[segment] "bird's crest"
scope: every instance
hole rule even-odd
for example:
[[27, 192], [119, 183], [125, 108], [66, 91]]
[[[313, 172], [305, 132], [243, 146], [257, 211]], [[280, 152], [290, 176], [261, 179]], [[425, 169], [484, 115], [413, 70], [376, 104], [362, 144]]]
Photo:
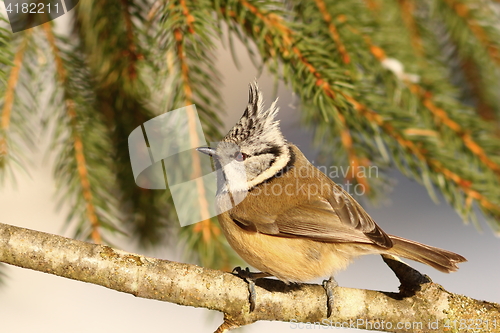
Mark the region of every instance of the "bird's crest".
[[277, 99], [272, 103], [268, 110], [264, 110], [263, 98], [256, 81], [255, 81], [250, 84], [249, 91], [249, 99], [247, 107], [239, 121], [229, 132], [225, 137], [224, 141], [229, 141], [238, 144], [244, 141], [258, 139], [263, 142], [271, 142], [277, 144], [283, 144], [285, 141], [279, 127], [279, 121], [275, 120], [275, 118], [279, 110], [277, 106]]

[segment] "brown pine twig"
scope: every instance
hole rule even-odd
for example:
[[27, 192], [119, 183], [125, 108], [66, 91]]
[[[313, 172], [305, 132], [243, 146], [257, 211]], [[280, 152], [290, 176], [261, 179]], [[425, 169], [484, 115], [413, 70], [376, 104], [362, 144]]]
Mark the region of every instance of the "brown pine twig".
[[454, 10], [456, 14], [464, 20], [469, 29], [486, 50], [494, 62], [500, 65], [500, 51], [496, 45], [492, 43], [483, 28], [475, 19], [471, 17], [469, 9], [466, 4], [459, 2], [455, 0], [443, 0], [450, 8]]
[[[185, 104], [188, 114], [188, 123], [191, 143], [191, 147], [195, 147], [199, 141], [198, 134], [196, 130], [196, 116], [191, 105], [192, 103], [193, 94], [189, 77], [189, 68], [184, 51], [184, 39], [180, 28], [174, 29], [174, 37], [176, 42], [177, 56], [180, 66], [181, 76], [185, 99]], [[209, 207], [206, 197], [202, 176], [200, 156], [194, 149], [191, 154], [193, 162], [193, 168], [192, 179], [196, 179], [196, 186], [198, 194], [198, 200], [200, 211], [201, 222], [196, 225], [193, 229], [194, 232], [202, 232], [202, 238], [205, 243], [209, 243], [214, 234], [214, 229], [219, 229], [213, 223], [210, 218]], [[186, 21], [188, 25], [188, 31], [192, 34], [196, 33], [193, 27], [194, 18], [189, 12], [184, 0], [182, 1], [183, 7], [182, 13], [186, 16]]]
[[[86, 203], [86, 209], [87, 217], [91, 225], [91, 237], [94, 242], [98, 244], [102, 243], [102, 240], [100, 232], [100, 223], [95, 210], [95, 207], [93, 203], [93, 197], [85, 158], [83, 142], [77, 130], [77, 115], [74, 101], [70, 98], [66, 96], [65, 99], [66, 110], [69, 118], [72, 129], [73, 142], [75, 153], [75, 157], [77, 164], [77, 169], [84, 199]], [[67, 82], [67, 73], [58, 47], [57, 47], [50, 23], [44, 23], [42, 26], [46, 34], [47, 39], [52, 49], [59, 81], [64, 86]]]
[[317, 6], [319, 10], [322, 15], [324, 20], [327, 25], [332, 39], [335, 43], [345, 65], [350, 63], [350, 57], [343, 43], [336, 27], [332, 22], [332, 18], [329, 12], [325, 2], [322, 0], [315, 0]]
[[403, 20], [410, 35], [411, 41], [412, 46], [415, 52], [418, 56], [422, 56], [424, 52], [422, 42], [422, 40], [418, 31], [417, 25], [415, 21], [415, 4], [414, 0], [400, 0], [398, 1], [400, 8], [401, 12], [401, 16]]

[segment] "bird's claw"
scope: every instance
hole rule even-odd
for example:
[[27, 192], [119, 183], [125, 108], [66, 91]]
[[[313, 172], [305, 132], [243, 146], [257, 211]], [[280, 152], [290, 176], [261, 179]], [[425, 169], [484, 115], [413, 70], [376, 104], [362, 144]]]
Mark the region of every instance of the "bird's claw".
[[332, 313], [334, 305], [334, 290], [338, 285], [334, 278], [330, 277], [328, 280], [324, 280], [323, 283], [323, 288], [325, 289], [327, 296], [327, 317], [330, 317]]
[[249, 268], [242, 269], [242, 268], [238, 266], [233, 269], [232, 273], [243, 279], [247, 282], [249, 294], [250, 312], [253, 312], [255, 308], [256, 302], [255, 279], [259, 277], [255, 277], [259, 274], [257, 272], [257, 274], [250, 272]]

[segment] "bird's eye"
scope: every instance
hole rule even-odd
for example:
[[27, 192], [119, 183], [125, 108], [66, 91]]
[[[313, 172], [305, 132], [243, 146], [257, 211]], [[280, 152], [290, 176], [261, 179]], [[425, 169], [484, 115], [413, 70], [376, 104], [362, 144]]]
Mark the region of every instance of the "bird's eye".
[[247, 155], [241, 152], [236, 152], [238, 153], [235, 153], [234, 157], [236, 161], [240, 162], [244, 161], [247, 157]]

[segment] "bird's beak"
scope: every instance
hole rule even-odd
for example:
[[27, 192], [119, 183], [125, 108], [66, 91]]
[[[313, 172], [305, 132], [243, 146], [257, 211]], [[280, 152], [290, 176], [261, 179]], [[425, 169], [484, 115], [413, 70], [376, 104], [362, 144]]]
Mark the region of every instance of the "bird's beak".
[[213, 157], [217, 157], [217, 154], [215, 150], [209, 147], [200, 147], [195, 149], [200, 152], [208, 155]]

